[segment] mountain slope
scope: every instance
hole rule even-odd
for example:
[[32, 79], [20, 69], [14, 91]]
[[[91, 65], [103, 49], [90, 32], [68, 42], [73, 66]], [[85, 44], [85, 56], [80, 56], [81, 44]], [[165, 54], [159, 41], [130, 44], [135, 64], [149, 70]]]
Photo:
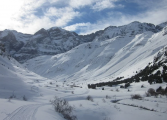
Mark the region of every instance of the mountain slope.
[[29, 39], [31, 36], [32, 35], [20, 33], [16, 31], [12, 30], [3, 30], [5, 31], [0, 31], [0, 42], [4, 44], [6, 49], [6, 51], [8, 54], [13, 55], [20, 50]]
[[20, 99], [23, 100], [23, 97], [27, 99], [28, 99], [39, 96], [39, 92], [40, 93], [42, 89], [37, 85], [41, 84], [39, 83], [44, 84], [50, 80], [46, 81], [46, 78], [44, 78], [34, 73], [29, 71], [26, 69], [19, 63], [16, 60], [2, 52], [0, 48], [0, 99], [3, 98], [7, 99], [12, 98], [14, 98], [20, 100]]
[[94, 33], [87, 35], [79, 35], [74, 32], [67, 31], [58, 27], [53, 27], [47, 30], [43, 29], [43, 28], [35, 33], [34, 35], [25, 34], [12, 30], [5, 30], [0, 32], [0, 42], [2, 42], [6, 47], [6, 52], [11, 55], [17, 60], [22, 63], [29, 59], [42, 55], [54, 55], [66, 52], [79, 45], [85, 43], [95, 41], [102, 41], [116, 37], [125, 37], [130, 36], [128, 37], [133, 37], [138, 34], [142, 34], [144, 32], [149, 31], [155, 33], [159, 32], [160, 31], [165, 27], [166, 23], [162, 23], [162, 24], [156, 26], [152, 24], [148, 23], [144, 23], [136, 22], [136, 21], [127, 25], [121, 26], [110, 26], [103, 30], [98, 31]]
[[[96, 39], [92, 42], [82, 44], [65, 53], [52, 56], [42, 56], [34, 58], [26, 62], [25, 65], [28, 69], [34, 71], [34, 72], [43, 76], [57, 80], [64, 81], [78, 81], [80, 78], [80, 82], [85, 81], [91, 81], [93, 80], [98, 81], [102, 78], [105, 78], [106, 80], [110, 80], [118, 76], [123, 76], [128, 77], [136, 71], [145, 67], [153, 58], [155, 54], [167, 44], [166, 26], [163, 30], [157, 33], [146, 31], [140, 34], [133, 36], [125, 35], [127, 36], [117, 36], [113, 38], [105, 40]], [[130, 32], [126, 34], [131, 34]]]
[[60, 53], [65, 52], [71, 49], [79, 44], [79, 42], [77, 38], [77, 34], [76, 34], [72, 32], [67, 31], [57, 27], [55, 27], [47, 30], [43, 29], [40, 30], [33, 35], [29, 40], [14, 56], [18, 61], [22, 61], [23, 62], [28, 59], [38, 56], [43, 55], [54, 55]]
[[[128, 89], [120, 88], [120, 85], [99, 87], [95, 89], [87, 89], [87, 83], [99, 82], [112, 81], [115, 77], [120, 76], [128, 77], [132, 76], [135, 72], [140, 70], [149, 64], [150, 65], [162, 63], [166, 65], [167, 26], [161, 32], [155, 32], [150, 30], [143, 31], [134, 35], [129, 32], [124, 36], [121, 35], [115, 36], [110, 35], [115, 32], [117, 28], [107, 31], [109, 32], [100, 31], [94, 40], [91, 42], [82, 43], [69, 51], [54, 56], [50, 55], [40, 56], [27, 61], [24, 65], [31, 70], [48, 78], [44, 78], [28, 70], [12, 58], [4, 54], [4, 45], [0, 43], [0, 112], [0, 119], [6, 120], [10, 119], [21, 120], [33, 120], [31, 119], [40, 120], [65, 120], [61, 114], [55, 111], [55, 105], [54, 107], [49, 104], [49, 101], [54, 100], [55, 97], [67, 100], [70, 105], [75, 107], [74, 114], [79, 120], [110, 120], [108, 119], [120, 120], [124, 119], [129, 120], [149, 120], [147, 119], [155, 120], [159, 119], [166, 120], [167, 113], [166, 104], [166, 96], [154, 96], [146, 97], [145, 93], [150, 88], [158, 89], [160, 88], [167, 90], [165, 83], [154, 84], [150, 84], [146, 81], [135, 83], [134, 81]], [[36, 38], [40, 38], [39, 33], [42, 33], [42, 37], [48, 34], [44, 29], [35, 34]], [[135, 95], [140, 95], [143, 100], [131, 98]], [[104, 39], [100, 38], [103, 34], [109, 36]], [[15, 96], [16, 98], [6, 100], [5, 98], [10, 98]], [[40, 45], [41, 39], [36, 39]], [[25, 96], [29, 101], [23, 101]], [[162, 66], [157, 69], [162, 71]], [[138, 28], [132, 27], [137, 31], [138, 31]], [[90, 102], [88, 96], [92, 98]], [[148, 63], [153, 60], [154, 58], [154, 62]], [[130, 29], [126, 30], [130, 32]]]

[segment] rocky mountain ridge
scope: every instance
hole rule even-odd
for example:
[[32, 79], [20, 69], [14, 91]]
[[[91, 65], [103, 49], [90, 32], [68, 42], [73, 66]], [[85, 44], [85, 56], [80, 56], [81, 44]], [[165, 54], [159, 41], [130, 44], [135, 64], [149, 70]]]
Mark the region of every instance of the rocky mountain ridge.
[[[84, 81], [89, 82], [93, 80], [95, 82], [100, 82], [100, 80], [107, 81], [111, 81], [118, 77], [123, 76], [126, 78], [128, 78], [136, 73], [136, 71], [139, 71], [143, 69], [147, 66], [149, 62], [153, 60], [155, 55], [158, 54], [159, 50], [163, 49], [167, 44], [167, 36], [166, 34], [167, 30], [167, 26], [160, 31], [156, 33], [156, 27], [154, 26], [155, 29], [146, 29], [146, 27], [141, 30], [137, 27], [132, 26], [137, 23], [132, 23], [131, 25], [133, 29], [132, 30], [136, 29], [136, 35], [131, 35], [132, 31], [130, 31], [130, 27], [124, 30], [126, 34], [125, 36], [117, 35], [119, 36], [112, 37], [113, 33], [119, 32], [117, 27], [115, 27], [111, 30], [107, 31], [107, 30], [103, 31], [100, 36], [98, 36], [91, 42], [83, 43], [72, 49], [64, 53], [56, 55], [45, 55], [33, 58], [25, 62], [24, 64], [26, 68], [44, 77], [52, 79], [59, 81], [80, 82]], [[106, 35], [111, 38], [104, 37]], [[143, 33], [137, 33], [141, 31]], [[138, 27], [138, 22], [137, 25]]]
[[57, 27], [53, 27], [47, 30], [43, 28], [38, 31], [33, 35], [25, 34], [12, 30], [8, 30], [0, 31], [0, 42], [4, 44], [5, 44], [6, 52], [11, 55], [17, 60], [22, 63], [29, 59], [42, 55], [54, 55], [66, 52], [79, 45], [85, 43], [95, 41], [102, 41], [116, 37], [118, 37], [122, 38], [126, 36], [133, 37], [138, 34], [145, 33], [143, 32], [150, 31], [154, 33], [161, 31], [166, 24], [167, 26], [166, 22], [156, 26], [152, 24], [148, 23], [141, 23], [136, 21], [127, 25], [121, 26], [115, 27], [117, 26], [110, 26], [103, 30], [98, 31], [94, 33], [87, 35], [78, 35], [77, 33], [64, 30], [64, 29]]

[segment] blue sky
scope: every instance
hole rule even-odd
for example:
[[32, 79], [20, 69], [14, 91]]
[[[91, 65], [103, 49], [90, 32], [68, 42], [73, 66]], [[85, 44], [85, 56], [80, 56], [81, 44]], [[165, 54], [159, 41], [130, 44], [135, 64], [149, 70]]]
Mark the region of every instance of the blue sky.
[[63, 28], [70, 31], [74, 31], [80, 34], [88, 34], [105, 28], [109, 26], [118, 26], [127, 24], [134, 21], [146, 22], [150, 23], [157, 24], [167, 21], [167, 14], [166, 16], [167, 8], [167, 0], [4, 0], [0, 2], [0, 30], [9, 29], [13, 29], [21, 32], [33, 34], [37, 31], [42, 28], [48, 29], [55, 26]]

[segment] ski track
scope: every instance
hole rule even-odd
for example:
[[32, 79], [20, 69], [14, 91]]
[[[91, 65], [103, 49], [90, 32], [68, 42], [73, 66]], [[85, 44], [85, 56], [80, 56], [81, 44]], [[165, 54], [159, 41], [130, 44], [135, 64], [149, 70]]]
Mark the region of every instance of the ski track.
[[30, 104], [32, 105], [28, 105], [22, 106], [20, 107], [15, 110], [5, 118], [2, 120], [36, 120], [35, 115], [39, 107], [41, 107], [45, 105], [49, 105], [47, 104]]
[[[41, 107], [45, 105], [49, 105], [49, 103], [47, 104], [37, 104], [25, 105], [18, 108], [11, 113], [5, 118], [2, 120], [36, 120], [35, 115], [39, 107]], [[76, 96], [86, 94], [90, 93], [89, 92], [89, 90], [84, 91], [83, 93], [75, 95], [69, 95], [62, 98], [68, 98], [72, 96]]]

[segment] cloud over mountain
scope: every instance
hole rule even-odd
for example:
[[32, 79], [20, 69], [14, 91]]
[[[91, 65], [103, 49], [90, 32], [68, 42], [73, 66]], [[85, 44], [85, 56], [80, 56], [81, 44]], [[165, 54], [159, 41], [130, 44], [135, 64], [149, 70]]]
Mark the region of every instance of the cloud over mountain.
[[[166, 21], [167, 17], [166, 16], [167, 7], [166, 6], [166, 0], [157, 1], [155, 0], [143, 1], [145, 0], [70, 0], [66, 1], [58, 0], [31, 0], [27, 1], [19, 0], [12, 1], [10, 0], [0, 1], [0, 9], [1, 7], [0, 14], [1, 19], [0, 22], [0, 30], [9, 29], [14, 29], [21, 32], [29, 33], [33, 34], [33, 33], [41, 28], [47, 29], [53, 26], [62, 27], [68, 30], [72, 30], [80, 34], [85, 34], [99, 30], [104, 28], [110, 25], [121, 25], [129, 23], [133, 21], [150, 22], [156, 24]], [[155, 19], [160, 18], [162, 19]]]

